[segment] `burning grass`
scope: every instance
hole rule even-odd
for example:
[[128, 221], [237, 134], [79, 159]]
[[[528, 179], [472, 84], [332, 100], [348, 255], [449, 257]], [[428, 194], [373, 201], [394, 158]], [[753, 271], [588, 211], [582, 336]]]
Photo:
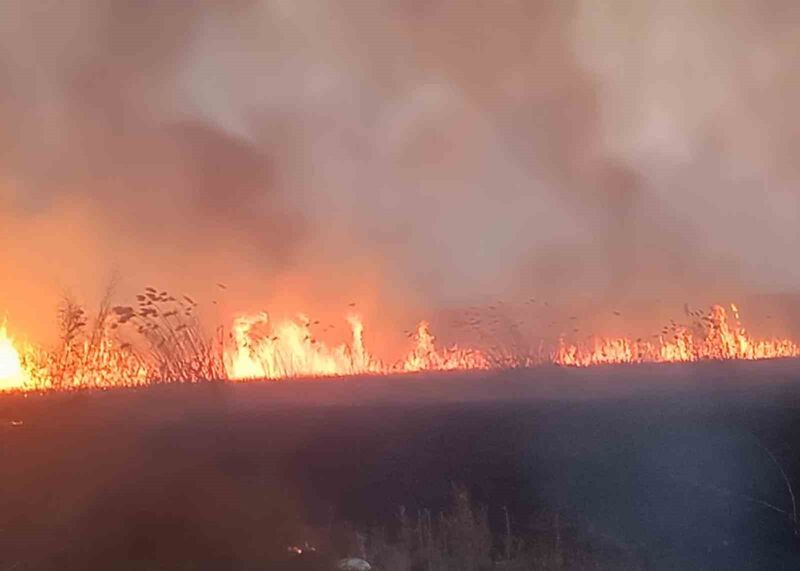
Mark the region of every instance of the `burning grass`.
[[696, 311], [689, 315], [694, 319], [690, 325], [679, 324], [673, 321], [651, 340], [641, 338], [633, 339], [624, 337], [612, 338], [594, 338], [582, 344], [568, 344], [562, 339], [554, 356], [554, 362], [561, 365], [584, 366], [605, 364], [675, 362], [691, 362], [705, 360], [729, 360], [734, 359], [751, 360], [794, 357], [800, 356], [800, 345], [790, 340], [777, 338], [762, 340], [753, 338], [741, 324], [737, 305], [731, 304], [729, 313], [722, 305], [713, 305], [708, 312]]
[[739, 359], [748, 360], [800, 357], [800, 345], [786, 338], [756, 339], [741, 324], [737, 306], [714, 305], [706, 312], [690, 312], [690, 324], [671, 323], [651, 338], [595, 337], [572, 343], [561, 336], [555, 346], [547, 347], [541, 342], [533, 348], [518, 334], [509, 347], [493, 343], [481, 348], [438, 347], [426, 321], [421, 321], [411, 337], [412, 345], [402, 358], [387, 362], [372, 355], [365, 341], [365, 326], [358, 315], [347, 316], [351, 337], [349, 343], [329, 345], [318, 336], [318, 322], [301, 315], [294, 319], [274, 322], [267, 313], [237, 316], [228, 334], [219, 326], [210, 335], [198, 316], [197, 303], [188, 296], [176, 296], [149, 286], [137, 296], [135, 304], [112, 306], [110, 288], [91, 319], [82, 306], [65, 296], [58, 310], [60, 342], [51, 350], [13, 340], [5, 325], [0, 330], [0, 390], [63, 390], [89, 388], [127, 387], [163, 383], [391, 374], [428, 371], [506, 369], [551, 364], [582, 367], [606, 364], [684, 362]]
[[481, 352], [454, 347], [438, 349], [427, 322], [421, 322], [412, 336], [413, 347], [403, 359], [393, 363], [386, 363], [373, 356], [366, 347], [364, 340], [364, 325], [358, 316], [352, 315], [347, 318], [352, 336], [351, 343], [331, 346], [319, 341], [314, 334], [313, 323], [305, 316], [272, 325], [268, 314], [263, 313], [253, 316], [241, 316], [234, 321], [232, 336], [233, 347], [226, 357], [230, 379], [262, 378], [275, 379], [296, 377], [347, 376], [366, 374], [385, 374], [426, 371], [485, 369], [489, 367], [489, 362]]

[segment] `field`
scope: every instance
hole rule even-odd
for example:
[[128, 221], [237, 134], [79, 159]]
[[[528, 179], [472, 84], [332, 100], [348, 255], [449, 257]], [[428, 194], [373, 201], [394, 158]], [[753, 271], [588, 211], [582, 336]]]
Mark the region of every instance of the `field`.
[[699, 569], [794, 569], [800, 564], [800, 550], [790, 489], [800, 493], [800, 365], [795, 360], [613, 366], [584, 369], [548, 367], [502, 372], [447, 373], [323, 380], [175, 385], [86, 392], [0, 396], [0, 569], [292, 569], [286, 548], [307, 542], [346, 554], [330, 537], [346, 530], [361, 530], [371, 543], [382, 528], [389, 539], [398, 533], [399, 506], [413, 519], [445, 510], [454, 483], [470, 493], [475, 505], [485, 506], [487, 522], [497, 539], [491, 555], [501, 560], [503, 535], [510, 528], [529, 550], [543, 553], [537, 568], [584, 568]]

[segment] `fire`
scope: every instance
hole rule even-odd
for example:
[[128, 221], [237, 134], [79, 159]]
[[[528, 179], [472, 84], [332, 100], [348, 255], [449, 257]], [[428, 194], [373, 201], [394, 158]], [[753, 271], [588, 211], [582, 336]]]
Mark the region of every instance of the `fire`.
[[311, 321], [301, 314], [297, 320], [287, 320], [273, 326], [267, 313], [263, 312], [252, 316], [241, 316], [235, 319], [232, 330], [233, 346], [226, 361], [228, 376], [232, 379], [264, 378], [271, 379], [297, 377], [350, 375], [384, 372], [383, 366], [368, 353], [363, 343], [363, 324], [357, 316], [348, 317], [352, 332], [352, 343], [330, 347], [316, 339], [311, 329]]
[[153, 381], [153, 376], [141, 359], [126, 347], [109, 338], [99, 338], [95, 342], [87, 341], [62, 347], [57, 351], [49, 351], [30, 345], [25, 345], [18, 351], [3, 327], [0, 331], [0, 391], [27, 390], [53, 390], [87, 388], [106, 388], [143, 385]]
[[[487, 352], [470, 348], [438, 346], [427, 321], [420, 322], [404, 355], [393, 361], [380, 360], [368, 349], [364, 322], [356, 315], [347, 316], [351, 336], [347, 342], [332, 345], [320, 339], [319, 323], [301, 314], [293, 319], [275, 321], [265, 312], [235, 318], [226, 342], [221, 333], [216, 340], [205, 337], [192, 310], [196, 304], [187, 297], [185, 302], [152, 290], [141, 298], [138, 310], [124, 305], [112, 308], [116, 321], [101, 320], [100, 325], [52, 350], [14, 342], [5, 325], [0, 328], [0, 390], [59, 390], [135, 386], [166, 382], [198, 382], [206, 380], [232, 380], [398, 374], [423, 371], [476, 370], [547, 364], [582, 367], [607, 364], [687, 362], [706, 360], [746, 360], [800, 357], [800, 345], [786, 338], [756, 339], [741, 325], [738, 307], [714, 305], [706, 312], [690, 313], [695, 322], [686, 325], [673, 322], [652, 338], [598, 337], [571, 343], [562, 338], [555, 347], [526, 352], [523, 361], [500, 347]], [[128, 322], [136, 328], [140, 343], [122, 342], [121, 332]]]
[[434, 345], [435, 339], [429, 330], [429, 324], [423, 320], [418, 326], [415, 336], [415, 347], [402, 363], [402, 371], [408, 372], [430, 370], [449, 370], [482, 369], [490, 368], [488, 360], [481, 352], [453, 347], [439, 352]]
[[582, 367], [601, 364], [660, 362], [687, 362], [703, 360], [726, 360], [737, 359], [750, 360], [795, 357], [800, 356], [800, 345], [786, 339], [755, 340], [739, 322], [739, 312], [736, 305], [730, 304], [732, 319], [723, 305], [715, 305], [691, 326], [673, 324], [663, 330], [655, 342], [640, 339], [620, 338], [595, 338], [584, 344], [568, 344], [562, 339], [554, 356], [554, 362], [561, 365]]
[[0, 391], [11, 390], [23, 388], [28, 380], [28, 375], [23, 367], [21, 358], [19, 353], [8, 334], [6, 325], [4, 323], [0, 328]]
[[436, 348], [427, 322], [421, 322], [414, 337], [414, 347], [406, 357], [397, 363], [386, 363], [374, 357], [367, 349], [364, 342], [364, 325], [358, 316], [351, 315], [347, 319], [351, 329], [351, 344], [329, 346], [316, 338], [312, 330], [312, 322], [302, 314], [295, 320], [287, 320], [273, 325], [267, 313], [262, 313], [250, 316], [240, 316], [234, 321], [232, 335], [233, 347], [226, 359], [229, 378], [236, 379], [344, 376], [370, 374], [383, 374], [432, 370], [479, 369], [488, 367], [488, 362], [479, 352], [460, 349], [456, 347], [441, 350]]

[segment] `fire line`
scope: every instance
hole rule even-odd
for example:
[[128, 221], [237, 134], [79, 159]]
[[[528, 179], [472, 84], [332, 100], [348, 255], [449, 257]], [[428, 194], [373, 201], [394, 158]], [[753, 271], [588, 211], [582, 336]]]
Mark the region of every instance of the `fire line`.
[[[50, 350], [14, 340], [4, 323], [0, 328], [0, 391], [38, 391], [139, 386], [167, 382], [198, 382], [206, 380], [242, 380], [396, 374], [425, 371], [501, 369], [511, 367], [482, 348], [438, 347], [426, 321], [418, 323], [409, 352], [388, 363], [372, 355], [365, 341], [365, 327], [358, 315], [347, 316], [351, 334], [348, 344], [329, 345], [316, 337], [314, 325], [306, 316], [274, 322], [267, 313], [238, 316], [233, 322], [229, 339], [216, 343], [203, 339], [195, 321], [180, 321], [191, 316], [192, 299], [185, 303], [154, 291], [140, 297], [140, 310], [126, 307], [113, 308], [118, 320], [106, 323], [102, 333]], [[598, 337], [572, 344], [562, 337], [556, 347], [537, 359], [524, 361], [525, 367], [546, 364], [581, 367], [609, 364], [690, 362], [706, 360], [750, 360], [800, 357], [800, 345], [786, 338], [756, 339], [741, 324], [737, 306], [714, 305], [706, 313], [697, 313], [691, 325], [672, 324], [654, 338]], [[150, 348], [135, 348], [118, 337], [119, 328], [130, 322], [151, 343]]]

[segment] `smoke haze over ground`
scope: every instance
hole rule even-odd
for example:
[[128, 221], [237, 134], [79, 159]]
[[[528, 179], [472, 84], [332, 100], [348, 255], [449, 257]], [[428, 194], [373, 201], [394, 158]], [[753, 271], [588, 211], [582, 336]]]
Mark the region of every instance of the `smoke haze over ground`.
[[115, 269], [123, 278], [123, 294], [152, 282], [204, 296], [217, 280], [228, 284], [236, 308], [267, 304], [339, 314], [356, 299], [364, 313], [406, 314], [418, 307], [478, 302], [485, 296], [542, 296], [564, 302], [588, 294], [609, 304], [642, 297], [702, 298], [757, 292], [793, 291], [800, 285], [796, 139], [798, 5], [793, 2], [556, 2], [505, 1], [263, 2], [56, 2], [11, 0], [0, 5], [0, 248], [3, 253], [0, 310], [33, 334], [45, 333], [41, 318], [65, 288], [91, 298]]

